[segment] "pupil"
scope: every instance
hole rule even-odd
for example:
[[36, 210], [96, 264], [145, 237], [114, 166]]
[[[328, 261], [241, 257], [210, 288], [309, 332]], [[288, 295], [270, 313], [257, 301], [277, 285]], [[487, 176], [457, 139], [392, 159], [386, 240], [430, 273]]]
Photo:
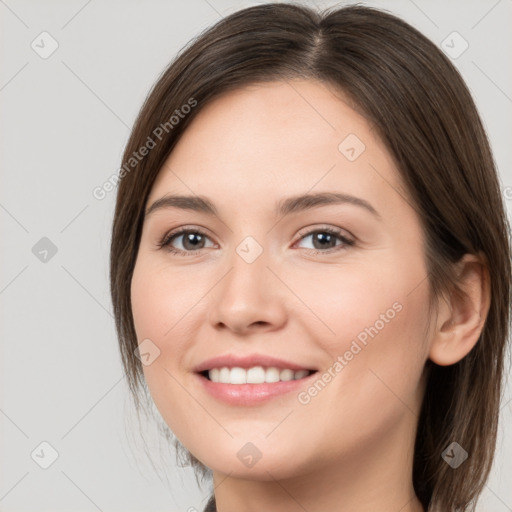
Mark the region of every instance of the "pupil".
[[[316, 241], [318, 240], [322, 241], [326, 242], [325, 241], [329, 242], [332, 237], [332, 235], [327, 233], [318, 233], [316, 238], [315, 236], [314, 240]], [[324, 243], [320, 243], [320, 248], [325, 248], [326, 246], [326, 244]]]
[[194, 243], [193, 241], [194, 237], [200, 238], [198, 243], [201, 243], [201, 238], [203, 237], [199, 234], [195, 233], [189, 233], [185, 238], [184, 247], [187, 248], [187, 244], [190, 243], [192, 244], [192, 247], [188, 247], [194, 250], [195, 249], [197, 249], [197, 243]]

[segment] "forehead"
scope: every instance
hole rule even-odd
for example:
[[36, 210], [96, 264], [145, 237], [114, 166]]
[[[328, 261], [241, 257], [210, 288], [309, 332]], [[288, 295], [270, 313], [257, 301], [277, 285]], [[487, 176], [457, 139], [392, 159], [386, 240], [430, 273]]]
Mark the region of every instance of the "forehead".
[[242, 202], [254, 197], [263, 198], [273, 191], [299, 194], [317, 188], [324, 190], [333, 188], [360, 194], [372, 184], [375, 189], [384, 180], [401, 189], [400, 179], [389, 153], [366, 119], [352, 108], [341, 93], [321, 82], [310, 80], [295, 80], [284, 82], [271, 82], [252, 84], [223, 94], [203, 107], [189, 125], [163, 166], [154, 184], [150, 199], [172, 192], [206, 194], [210, 191], [222, 191], [233, 199], [236, 193]]
[[[338, 145], [349, 133], [366, 140], [374, 151], [380, 143], [374, 136], [367, 120], [350, 107], [341, 93], [321, 82], [310, 80], [292, 80], [284, 82], [267, 82], [247, 85], [238, 89], [224, 93], [213, 101], [204, 106], [189, 126], [181, 140], [181, 147], [201, 140], [209, 148], [243, 145], [245, 154], [251, 155], [263, 153], [270, 157], [275, 150], [281, 155], [285, 148], [301, 149], [301, 156], [328, 149], [338, 155]], [[309, 142], [305, 148], [300, 145], [305, 141]], [[284, 156], [291, 160], [293, 153]]]

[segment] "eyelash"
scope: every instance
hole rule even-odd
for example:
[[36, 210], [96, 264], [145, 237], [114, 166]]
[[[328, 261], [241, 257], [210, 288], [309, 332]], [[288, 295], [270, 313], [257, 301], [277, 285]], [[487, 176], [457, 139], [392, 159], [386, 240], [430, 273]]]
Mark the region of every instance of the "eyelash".
[[[340, 251], [345, 250], [349, 247], [354, 245], [355, 241], [348, 238], [343, 235], [341, 230], [329, 227], [312, 230], [301, 235], [298, 241], [300, 241], [307, 237], [317, 233], [326, 233], [337, 237], [341, 240], [342, 244], [326, 250], [306, 249], [309, 254], [328, 254]], [[185, 251], [172, 247], [170, 244], [173, 239], [188, 233], [198, 234], [206, 238], [210, 238], [205, 232], [197, 228], [192, 229], [181, 229], [177, 231], [166, 234], [157, 245], [160, 249], [166, 248], [171, 253], [183, 256], [194, 256], [203, 249], [198, 249], [190, 251]]]

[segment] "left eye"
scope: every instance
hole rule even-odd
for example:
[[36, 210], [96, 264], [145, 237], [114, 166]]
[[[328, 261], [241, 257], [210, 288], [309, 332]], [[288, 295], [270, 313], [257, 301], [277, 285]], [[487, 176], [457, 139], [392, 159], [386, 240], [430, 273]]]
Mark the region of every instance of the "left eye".
[[[354, 245], [354, 241], [344, 236], [341, 231], [330, 228], [325, 228], [313, 231], [312, 231], [302, 236], [300, 242], [312, 236], [313, 249], [309, 249], [316, 252], [331, 252], [332, 249], [341, 250], [349, 246]], [[341, 243], [336, 243], [337, 239], [341, 241]]]
[[[189, 229], [167, 234], [157, 245], [161, 248], [165, 247], [172, 253], [183, 255], [192, 255], [204, 248], [207, 240], [211, 241], [209, 237], [203, 232], [197, 229]], [[308, 250], [316, 253], [321, 252], [327, 253], [333, 250], [342, 250], [350, 246], [354, 245], [355, 242], [343, 235], [341, 231], [330, 228], [314, 230], [302, 235], [299, 242], [311, 237], [313, 242], [313, 248]], [[181, 244], [182, 248], [176, 248], [172, 243], [182, 238]], [[213, 241], [209, 247], [214, 246]], [[341, 244], [336, 242], [341, 240]]]

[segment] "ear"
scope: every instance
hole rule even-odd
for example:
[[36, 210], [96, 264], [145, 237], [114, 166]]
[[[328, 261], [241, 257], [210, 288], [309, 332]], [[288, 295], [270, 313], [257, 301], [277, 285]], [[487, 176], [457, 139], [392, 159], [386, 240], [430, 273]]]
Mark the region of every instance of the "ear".
[[442, 366], [455, 364], [466, 356], [476, 344], [482, 331], [490, 307], [490, 282], [488, 269], [484, 255], [467, 254], [457, 263], [458, 277], [458, 283], [462, 293], [453, 290], [439, 303], [439, 312], [436, 322], [436, 329], [432, 336], [429, 357], [435, 363]]

